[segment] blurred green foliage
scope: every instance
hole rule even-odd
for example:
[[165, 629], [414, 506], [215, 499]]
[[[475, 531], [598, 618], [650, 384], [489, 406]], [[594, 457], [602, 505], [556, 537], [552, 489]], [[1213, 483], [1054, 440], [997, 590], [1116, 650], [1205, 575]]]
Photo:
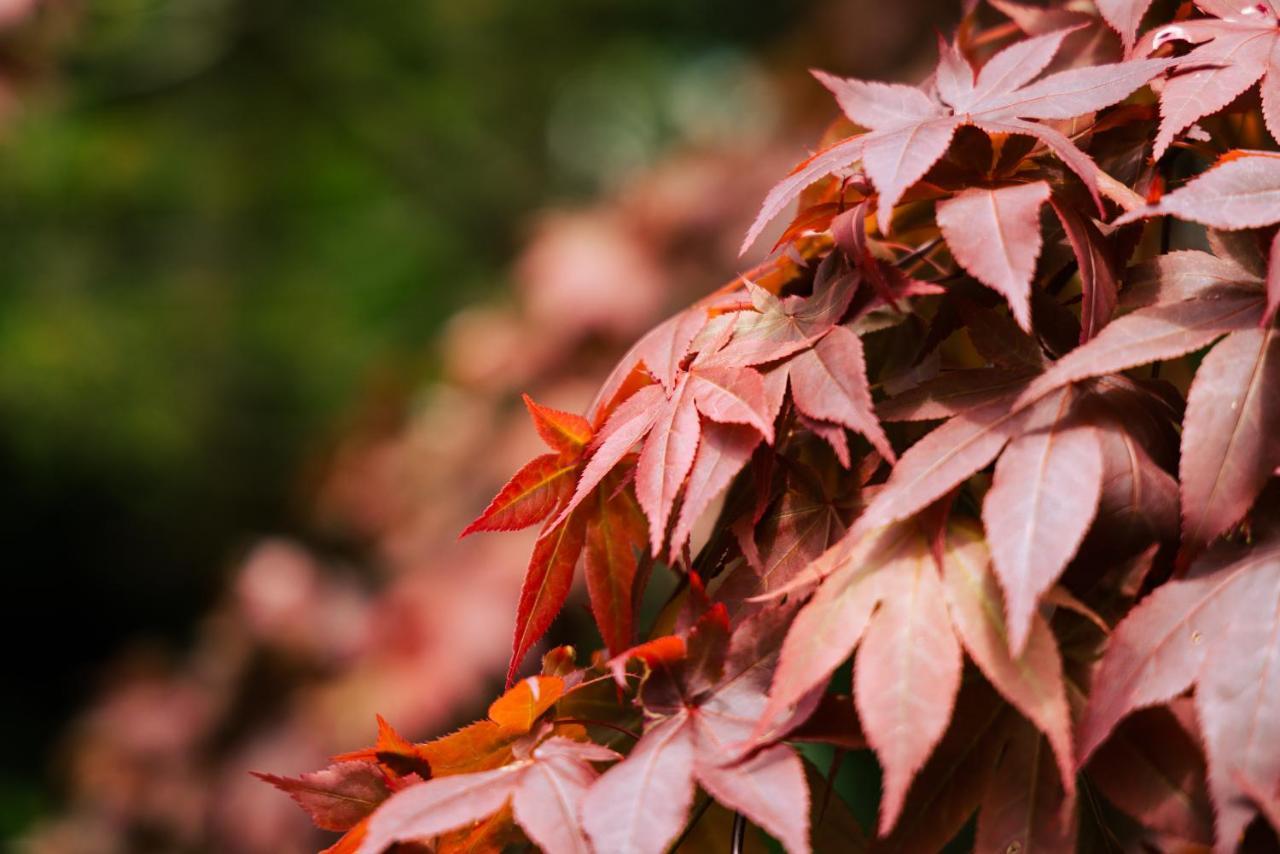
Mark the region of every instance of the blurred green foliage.
[[[653, 88], [683, 68], [727, 79], [725, 60], [767, 42], [800, 13], [794, 3], [716, 0], [307, 0], [48, 0], [35, 25], [56, 19], [42, 73], [17, 82], [18, 104], [0, 131], [0, 522], [8, 549], [3, 643], [21, 652], [10, 672], [25, 700], [4, 705], [4, 728], [25, 735], [6, 755], [0, 792], [15, 778], [32, 776], [61, 720], [93, 689], [89, 674], [127, 639], [144, 635], [177, 638], [216, 593], [218, 572], [255, 533], [298, 528], [297, 475], [373, 375], [390, 370], [409, 383], [432, 369], [428, 343], [451, 309], [501, 285], [524, 215], [546, 201], [590, 195], [619, 172], [656, 157], [699, 103], [656, 104]], [[21, 48], [23, 30], [5, 37]]]

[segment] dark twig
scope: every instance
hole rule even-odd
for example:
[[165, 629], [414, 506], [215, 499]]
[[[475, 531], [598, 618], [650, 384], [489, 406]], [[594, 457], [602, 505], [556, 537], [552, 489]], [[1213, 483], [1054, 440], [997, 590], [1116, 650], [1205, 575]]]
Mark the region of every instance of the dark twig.
[[742, 854], [744, 848], [746, 825], [746, 818], [739, 812], [735, 812], [732, 833], [731, 854]]

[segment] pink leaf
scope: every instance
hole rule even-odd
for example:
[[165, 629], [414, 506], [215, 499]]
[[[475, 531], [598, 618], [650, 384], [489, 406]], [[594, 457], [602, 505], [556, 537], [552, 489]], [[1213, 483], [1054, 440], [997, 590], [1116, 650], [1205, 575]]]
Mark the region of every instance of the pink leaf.
[[1255, 812], [1235, 778], [1237, 774], [1274, 791], [1280, 788], [1280, 646], [1280, 558], [1273, 554], [1270, 560], [1255, 566], [1232, 592], [1233, 605], [1219, 614], [1222, 621], [1210, 637], [1210, 658], [1198, 676], [1195, 700], [1208, 760], [1209, 789], [1216, 808], [1218, 850], [1234, 850]]
[[581, 802], [580, 813], [586, 832], [597, 851], [621, 854], [662, 854], [681, 832], [693, 800], [694, 735], [685, 714], [663, 720], [648, 730], [625, 759], [605, 772], [595, 783]]
[[613, 751], [593, 744], [572, 741], [562, 737], [553, 737], [540, 744], [534, 751], [535, 760], [519, 781], [512, 800], [514, 817], [535, 844], [547, 854], [591, 854], [591, 849], [582, 830], [579, 807], [587, 791], [599, 776], [588, 763], [618, 760], [622, 757]]
[[1041, 245], [1039, 222], [1040, 207], [1049, 199], [1050, 187], [1045, 181], [1030, 184], [1009, 186], [997, 189], [970, 188], [937, 205], [938, 223], [953, 255], [966, 270], [1007, 299], [1018, 323], [1025, 330], [1030, 330], [1030, 287]]
[[592, 453], [579, 479], [572, 497], [548, 529], [553, 529], [566, 519], [646, 434], [650, 431], [664, 406], [666, 397], [660, 385], [651, 385], [640, 389], [616, 409], [595, 438]]
[[696, 451], [700, 429], [698, 411], [692, 404], [692, 393], [688, 374], [684, 375], [676, 384], [669, 399], [659, 409], [652, 429], [639, 457], [635, 485], [637, 499], [649, 520], [650, 541], [653, 553], [658, 555], [666, 535], [668, 521], [676, 498], [692, 465]]
[[1280, 155], [1264, 152], [1250, 152], [1245, 156], [1239, 156], [1202, 173], [1182, 187], [1164, 196], [1155, 204], [1126, 213], [1115, 221], [1117, 225], [1152, 216], [1172, 215], [1181, 219], [1223, 229], [1257, 228], [1280, 221]]
[[818, 70], [811, 70], [812, 75], [836, 97], [837, 102], [847, 117], [856, 124], [870, 130], [894, 129], [940, 115], [940, 106], [919, 89], [911, 86], [837, 77]]
[[1071, 726], [1061, 660], [1054, 637], [1045, 619], [1038, 613], [1033, 614], [1027, 640], [1019, 656], [1011, 655], [1000, 593], [989, 567], [989, 555], [979, 532], [973, 526], [955, 526], [948, 536], [944, 580], [952, 622], [967, 652], [994, 687], [1047, 737], [1056, 757], [1065, 791], [1073, 795], [1075, 786], [1074, 758], [1071, 745]]
[[[1208, 651], [1219, 643], [1226, 629], [1233, 621], [1250, 619], [1250, 604], [1261, 608], [1266, 619], [1280, 597], [1280, 545], [1272, 539], [1242, 553], [1238, 548], [1223, 548], [1210, 552], [1195, 565], [1186, 579], [1169, 581], [1159, 587], [1130, 612], [1115, 629], [1101, 663], [1092, 680], [1093, 691], [1079, 727], [1078, 764], [1083, 764], [1127, 713], [1166, 701], [1187, 689], [1201, 672]], [[1247, 657], [1255, 661], [1262, 660], [1258, 649], [1252, 649]]]
[[1019, 401], [1021, 405], [1065, 384], [1122, 371], [1140, 365], [1178, 357], [1206, 346], [1226, 333], [1254, 327], [1262, 306], [1260, 296], [1245, 291], [1224, 294], [1216, 298], [1191, 300], [1139, 309], [1112, 322], [1094, 339], [1070, 352], [1056, 362], [1028, 388]]
[[724, 349], [702, 361], [700, 365], [737, 367], [752, 366], [785, 358], [810, 346], [829, 331], [842, 319], [861, 281], [856, 275], [844, 275], [836, 278], [807, 298], [793, 296], [781, 299], [758, 287], [747, 285], [757, 312], [744, 312], [739, 316], [733, 339]]
[[[981, 103], [1000, 94], [1014, 90], [1029, 83], [1045, 70], [1060, 48], [1064, 39], [1079, 27], [1073, 27], [1016, 41], [989, 59], [979, 71], [970, 103]], [[968, 105], [953, 105], [959, 110], [968, 109]]]
[[526, 769], [525, 764], [515, 764], [488, 771], [442, 777], [411, 786], [393, 796], [373, 815], [358, 854], [379, 854], [395, 842], [435, 836], [470, 824], [497, 812], [511, 797]]
[[1214, 65], [1173, 76], [1163, 87], [1160, 98], [1161, 123], [1155, 142], [1153, 157], [1158, 160], [1178, 134], [1201, 117], [1218, 112], [1249, 88], [1266, 72], [1268, 58], [1274, 39], [1262, 38], [1256, 30], [1233, 31], [1224, 28], [1213, 40], [1211, 44], [1192, 53], [1196, 58]]
[[855, 537], [910, 516], [932, 503], [992, 461], [1025, 420], [1023, 413], [1012, 410], [1010, 398], [1005, 398], [957, 415], [924, 437], [903, 454], [888, 480], [853, 526], [850, 533]]
[[1126, 51], [1132, 50], [1138, 28], [1145, 13], [1151, 4], [1151, 0], [1098, 0], [1097, 6], [1106, 22], [1121, 35]]
[[347, 831], [371, 813], [390, 796], [387, 780], [376, 764], [369, 762], [345, 761], [336, 763], [321, 771], [304, 774], [297, 778], [280, 777], [275, 775], [255, 773], [258, 778], [289, 794], [308, 814], [318, 828], [334, 831]]
[[867, 380], [864, 351], [859, 337], [842, 325], [834, 328], [813, 347], [792, 359], [789, 365], [792, 394], [797, 408], [811, 418], [843, 425], [865, 436], [882, 456], [892, 462], [896, 456], [876, 417]]
[[1275, 330], [1252, 329], [1232, 333], [1209, 352], [1198, 370], [1188, 396], [1183, 426], [1180, 477], [1182, 486], [1183, 542], [1194, 554], [1243, 517], [1280, 462], [1280, 337]]
[[755, 753], [737, 764], [722, 764], [735, 744], [725, 742], [715, 737], [713, 728], [699, 727], [699, 760], [696, 767], [696, 778], [717, 801], [739, 812], [779, 840], [790, 854], [809, 854], [809, 793], [801, 760], [789, 746], [777, 745]]
[[879, 193], [877, 216], [880, 233], [889, 234], [894, 207], [908, 188], [915, 184], [946, 152], [959, 123], [954, 117], [927, 120], [905, 128], [870, 134], [864, 137], [863, 165]]
[[673, 559], [688, 541], [694, 525], [715, 498], [728, 488], [733, 479], [749, 461], [753, 452], [763, 439], [756, 429], [747, 426], [712, 422], [704, 425], [678, 518], [671, 539], [671, 554]]
[[756, 218], [747, 232], [739, 252], [744, 254], [755, 242], [768, 224], [802, 193], [809, 185], [826, 176], [851, 165], [861, 158], [865, 138], [860, 136], [840, 141], [814, 154], [800, 164], [785, 178], [769, 191]]
[[690, 393], [698, 411], [713, 421], [753, 426], [770, 444], [773, 439], [773, 423], [763, 378], [759, 372], [749, 368], [721, 368], [696, 366], [689, 374]]
[[929, 559], [926, 545], [906, 524], [874, 533], [859, 541], [843, 541], [832, 548], [825, 559], [833, 560], [832, 571], [813, 598], [799, 611], [786, 634], [770, 692], [768, 708], [762, 716], [759, 730], [765, 730], [812, 689], [821, 685], [852, 652], [861, 639], [873, 611], [885, 593], [880, 577], [887, 567], [899, 562], [913, 564]]
[[918, 548], [911, 557], [888, 564], [879, 572], [885, 590], [881, 604], [869, 623], [855, 662], [854, 679], [855, 701], [866, 736], [885, 770], [879, 827], [881, 835], [888, 833], [897, 821], [910, 783], [946, 731], [960, 682], [962, 659], [960, 647], [951, 627], [943, 588], [928, 549]]
[[1026, 433], [1010, 442], [997, 464], [993, 484], [983, 502], [982, 517], [989, 539], [996, 573], [1006, 594], [1011, 650], [1015, 655], [1022, 651], [1041, 595], [1052, 586], [1076, 552], [1096, 513], [1102, 486], [1103, 464], [1101, 450], [1093, 428], [1071, 425], [1070, 397], [1063, 397], [1058, 416], [1048, 428]]
[[1175, 61], [1160, 59], [1149, 59], [1071, 69], [1050, 75], [1037, 82], [1013, 91], [984, 99], [973, 111], [989, 119], [1013, 118], [1032, 119], [1069, 119], [1087, 114], [1122, 101], [1149, 81], [1173, 65]]

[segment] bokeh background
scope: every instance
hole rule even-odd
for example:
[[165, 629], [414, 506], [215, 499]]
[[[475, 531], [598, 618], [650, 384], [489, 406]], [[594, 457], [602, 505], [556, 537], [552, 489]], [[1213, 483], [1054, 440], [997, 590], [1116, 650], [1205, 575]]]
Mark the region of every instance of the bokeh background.
[[[530, 539], [487, 534], [459, 543], [455, 534], [537, 445], [518, 400], [521, 390], [559, 408], [580, 409], [620, 351], [660, 317], [746, 268], [736, 246], [767, 186], [807, 152], [834, 111], [805, 68], [879, 77], [917, 77], [932, 57], [932, 31], [959, 16], [946, 0], [359, 0], [0, 0], [0, 523], [5, 551], [0, 623], [6, 689], [0, 707], [0, 837], [29, 852], [304, 852], [324, 843], [287, 799], [248, 777], [250, 768], [295, 774], [371, 739], [375, 711], [419, 739], [481, 714], [506, 662], [510, 625]], [[596, 646], [588, 617], [572, 605], [554, 639]]]

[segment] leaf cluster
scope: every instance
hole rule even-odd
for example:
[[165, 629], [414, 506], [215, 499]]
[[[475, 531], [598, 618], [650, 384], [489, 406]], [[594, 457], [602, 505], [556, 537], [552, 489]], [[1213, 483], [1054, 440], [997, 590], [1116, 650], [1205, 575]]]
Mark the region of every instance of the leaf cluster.
[[[266, 778], [298, 799], [320, 826], [347, 834], [332, 850], [493, 850], [525, 840], [546, 851], [663, 852], [687, 836], [712, 800], [776, 839], [791, 854], [817, 850], [938, 851], [971, 824], [975, 851], [1165, 850], [1267, 844], [1280, 806], [1280, 220], [1279, 88], [1270, 74], [1280, 17], [1270, 1], [1196, 0], [1139, 33], [1149, 2], [1099, 1], [1100, 13], [992, 0], [992, 10], [972, 8], [921, 86], [817, 76], [843, 110], [827, 142], [770, 192], [746, 243], [795, 205], [772, 258], [651, 330], [622, 359], [583, 417], [525, 402], [548, 451], [521, 469], [465, 533], [542, 525], [519, 600], [508, 687], [485, 721], [423, 745], [406, 742], [383, 723], [377, 745], [302, 779]], [[883, 776], [877, 822], [859, 830], [796, 749], [806, 741], [873, 754]], [[568, 599], [579, 562], [604, 647], [583, 662], [567, 647], [548, 652], [540, 674], [516, 681], [526, 658]], [[638, 605], [652, 571], [673, 572], [678, 588], [642, 633]]]

